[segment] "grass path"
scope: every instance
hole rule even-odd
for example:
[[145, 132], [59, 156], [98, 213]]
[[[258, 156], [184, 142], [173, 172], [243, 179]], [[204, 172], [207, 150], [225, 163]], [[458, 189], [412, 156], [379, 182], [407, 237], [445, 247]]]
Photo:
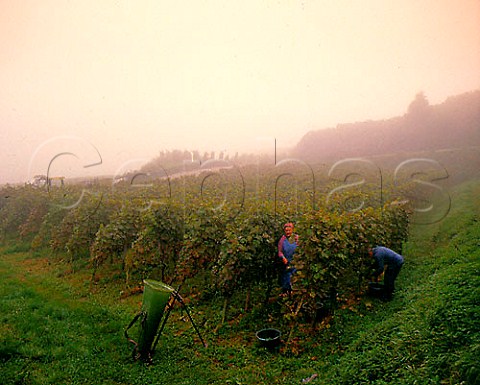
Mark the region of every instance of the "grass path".
[[99, 383], [95, 380], [102, 378], [102, 383], [107, 383], [104, 371], [112, 372], [111, 362], [121, 362], [127, 353], [117, 333], [123, 326], [124, 310], [118, 307], [103, 305], [93, 297], [89, 299], [80, 297], [66, 281], [44, 273], [43, 260], [29, 260], [28, 254], [15, 253], [2, 256], [0, 264], [0, 273], [3, 279], [0, 288], [2, 322], [0, 362], [2, 366], [2, 376], [6, 375], [5, 384], [70, 383]]
[[381, 384], [476, 384], [480, 383], [480, 285], [480, 185], [476, 182], [463, 186], [461, 190], [452, 192], [452, 209], [447, 218], [440, 223], [428, 226], [418, 226], [413, 229], [410, 240], [406, 248], [406, 263], [399, 277], [399, 285], [402, 289], [392, 305], [385, 309], [385, 317], [377, 322], [363, 322], [357, 337], [349, 341], [345, 354], [337, 361], [338, 365], [329, 367], [322, 378], [326, 385], [328, 377], [333, 378], [332, 384], [370, 383]]

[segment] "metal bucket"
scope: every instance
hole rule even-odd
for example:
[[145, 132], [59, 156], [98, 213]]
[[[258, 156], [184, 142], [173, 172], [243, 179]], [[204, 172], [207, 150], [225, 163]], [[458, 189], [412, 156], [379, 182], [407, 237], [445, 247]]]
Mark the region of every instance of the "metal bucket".
[[384, 294], [384, 285], [381, 283], [373, 282], [369, 282], [368, 285], [368, 294], [373, 297], [382, 297]]
[[279, 330], [271, 328], [266, 328], [268, 329], [263, 329], [257, 332], [256, 335], [257, 339], [261, 345], [262, 346], [268, 348], [274, 348], [280, 345], [281, 341], [281, 333]]

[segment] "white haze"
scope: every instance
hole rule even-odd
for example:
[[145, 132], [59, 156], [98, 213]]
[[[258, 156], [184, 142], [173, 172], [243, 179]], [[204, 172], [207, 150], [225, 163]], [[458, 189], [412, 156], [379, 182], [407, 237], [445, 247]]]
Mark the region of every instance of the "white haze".
[[137, 167], [165, 149], [237, 152], [274, 151], [274, 137], [279, 147], [291, 147], [309, 130], [334, 126], [338, 123], [380, 119], [403, 115], [416, 93], [423, 91], [432, 104], [441, 103], [449, 96], [480, 88], [480, 2], [476, 0], [330, 1], [173, 1], [25, 1], [8, 0], [0, 2], [0, 155], [2, 162], [0, 183], [24, 182], [36, 174], [65, 175], [104, 175]]

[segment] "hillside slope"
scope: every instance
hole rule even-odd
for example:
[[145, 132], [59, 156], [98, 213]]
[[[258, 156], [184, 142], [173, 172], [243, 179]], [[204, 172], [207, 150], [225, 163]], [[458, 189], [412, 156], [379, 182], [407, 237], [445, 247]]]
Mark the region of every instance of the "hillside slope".
[[[123, 284], [106, 279], [91, 286], [91, 269], [80, 263], [74, 271], [66, 258], [50, 255], [43, 250], [30, 252], [29, 245], [18, 240], [0, 246], [0, 315], [0, 368], [4, 384], [102, 384], [123, 385], [164, 384], [289, 384], [307, 383], [331, 385], [372, 384], [380, 385], [441, 384], [467, 385], [480, 383], [480, 250], [480, 180], [474, 180], [451, 190], [452, 209], [442, 221], [431, 225], [413, 225], [411, 236], [403, 251], [406, 261], [398, 278], [397, 292], [391, 302], [362, 297], [335, 310], [334, 316], [313, 331], [310, 324], [293, 324], [291, 336], [279, 351], [267, 351], [256, 343], [254, 332], [264, 326], [263, 318], [278, 313], [242, 313], [222, 326], [217, 323], [221, 317], [221, 302], [190, 298], [189, 304], [209, 344], [205, 349], [195, 340], [196, 335], [181, 307], [174, 309], [162, 337], [152, 365], [144, 365], [131, 359], [131, 348], [123, 334], [124, 329], [138, 311], [141, 299], [140, 295], [122, 297]], [[282, 325], [280, 316], [273, 322]], [[241, 297], [241, 309], [246, 301]]]
[[301, 158], [309, 162], [316, 162], [330, 160], [336, 160], [348, 157], [368, 156], [402, 152], [409, 152], [480, 146], [480, 90], [448, 98], [443, 104], [430, 105], [424, 95], [420, 93], [410, 105], [406, 114], [402, 116], [378, 121], [369, 121], [346, 124], [340, 124], [335, 128], [322, 129], [308, 132], [299, 142], [293, 152], [294, 156]]
[[442, 222], [434, 225], [413, 227], [411, 237], [404, 251], [406, 262], [399, 277], [401, 289], [395, 301], [384, 307], [383, 318], [380, 313], [358, 326], [358, 334], [349, 341], [343, 354], [331, 356], [319, 370], [319, 384], [358, 384], [362, 383], [383, 384], [480, 384], [480, 365], [478, 359], [480, 351], [480, 183], [471, 181], [452, 193], [452, 210]]

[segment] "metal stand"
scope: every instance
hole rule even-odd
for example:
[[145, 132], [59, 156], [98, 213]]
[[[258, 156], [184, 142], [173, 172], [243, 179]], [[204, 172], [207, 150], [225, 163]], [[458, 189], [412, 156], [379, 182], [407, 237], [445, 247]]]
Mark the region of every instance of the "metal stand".
[[171, 294], [173, 294], [173, 300], [169, 301], [167, 305], [167, 309], [161, 326], [159, 330], [153, 345], [152, 350], [152, 355], [155, 350], [162, 332], [164, 328], [169, 317], [170, 313], [174, 306], [176, 299], [183, 306], [187, 314], [189, 319], [198, 335], [201, 341], [205, 348], [209, 347], [208, 346], [203, 339], [201, 335], [192, 318], [187, 306], [182, 298], [178, 292], [179, 291], [175, 291]]
[[167, 303], [165, 312], [163, 315], [163, 321], [154, 339], [154, 342], [151, 349], [142, 349], [136, 341], [129, 337], [128, 330], [140, 319], [142, 327], [145, 327], [147, 316], [147, 312], [143, 310], [136, 315], [125, 330], [124, 334], [128, 341], [134, 344], [134, 348], [132, 352], [132, 356], [135, 361], [141, 358], [147, 362], [151, 363], [154, 352], [167, 321], [176, 301], [178, 301], [185, 309], [189, 319], [205, 348], [208, 347], [197, 327], [194, 322], [189, 310], [183, 299], [177, 291], [171, 291], [172, 295]]

